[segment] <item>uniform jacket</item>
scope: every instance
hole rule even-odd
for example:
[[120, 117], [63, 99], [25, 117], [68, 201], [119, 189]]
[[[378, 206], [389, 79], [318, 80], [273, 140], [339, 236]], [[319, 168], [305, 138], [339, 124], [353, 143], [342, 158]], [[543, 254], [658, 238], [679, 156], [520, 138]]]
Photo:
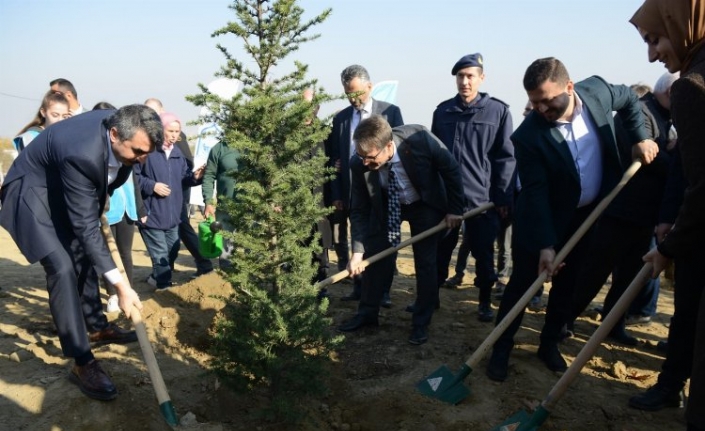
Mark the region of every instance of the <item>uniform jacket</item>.
[[20, 250], [30, 263], [38, 261], [60, 247], [66, 247], [76, 237], [99, 274], [116, 268], [100, 230], [100, 219], [108, 194], [125, 182], [132, 168], [124, 165], [119, 171], [115, 181], [108, 187], [108, 131], [103, 123], [104, 119], [116, 111], [110, 110], [97, 110], [69, 118], [46, 129], [17, 158], [7, 175], [1, 192], [2, 206], [0, 213], [0, 224], [10, 233]]
[[[349, 206], [350, 196], [350, 159], [353, 154], [350, 154], [351, 136], [351, 124], [353, 109], [351, 105], [336, 114], [333, 120], [332, 130], [325, 143], [326, 154], [329, 155], [329, 160], [330, 166], [334, 166], [338, 159], [341, 161], [340, 172], [330, 184], [330, 202], [325, 202], [329, 206], [333, 201], [342, 200], [346, 208]], [[403, 125], [403, 121], [400, 109], [395, 105], [373, 99], [371, 111], [371, 114], [384, 116], [392, 128]]]
[[483, 93], [479, 93], [478, 100], [470, 106], [465, 107], [459, 95], [438, 105], [434, 112], [431, 132], [442, 141], [460, 164], [464, 191], [470, 210], [491, 201], [498, 206], [510, 206], [513, 200], [513, 177], [515, 169], [514, 151], [510, 138], [513, 128], [511, 115], [506, 104]]
[[[559, 130], [535, 112], [531, 112], [512, 135], [522, 189], [519, 195], [516, 208], [513, 234], [518, 244], [528, 250], [536, 251], [559, 244], [573, 233], [566, 231], [580, 199], [581, 187], [577, 170], [568, 146]], [[644, 125], [644, 119], [638, 99], [631, 89], [622, 85], [610, 85], [601, 78], [594, 76], [576, 84], [574, 88], [594, 120], [603, 150], [603, 173], [599, 199], [615, 187], [631, 160], [622, 160], [616, 143], [613, 110], [620, 117], [628, 140], [634, 144], [648, 138]]]
[[[421, 201], [446, 214], [463, 214], [464, 200], [459, 166], [443, 144], [425, 128], [419, 125], [406, 125], [393, 129], [393, 136], [401, 162], [411, 182], [419, 194]], [[364, 243], [369, 236], [376, 235], [387, 230], [387, 202], [380, 184], [379, 170], [368, 170], [358, 157], [351, 159], [352, 187], [352, 195], [350, 215], [353, 246], [353, 252], [364, 252]]]

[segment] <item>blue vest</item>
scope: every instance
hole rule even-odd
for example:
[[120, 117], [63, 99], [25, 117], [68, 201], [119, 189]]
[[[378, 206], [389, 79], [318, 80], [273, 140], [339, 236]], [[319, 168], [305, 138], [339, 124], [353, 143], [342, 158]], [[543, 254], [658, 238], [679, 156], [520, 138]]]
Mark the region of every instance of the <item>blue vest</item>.
[[115, 190], [110, 198], [110, 207], [106, 215], [109, 225], [117, 224], [126, 214], [129, 219], [135, 221], [138, 219], [136, 209], [134, 184], [131, 173], [126, 182], [121, 186]]

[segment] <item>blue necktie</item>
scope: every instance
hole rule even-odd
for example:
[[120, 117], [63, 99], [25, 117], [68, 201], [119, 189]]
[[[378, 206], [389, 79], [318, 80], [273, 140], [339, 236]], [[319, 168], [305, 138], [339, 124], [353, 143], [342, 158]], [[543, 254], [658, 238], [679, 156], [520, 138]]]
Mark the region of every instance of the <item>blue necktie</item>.
[[401, 233], [400, 229], [401, 223], [401, 211], [399, 197], [399, 184], [393, 169], [393, 164], [390, 163], [388, 179], [388, 239], [391, 245], [395, 247], [400, 244]]

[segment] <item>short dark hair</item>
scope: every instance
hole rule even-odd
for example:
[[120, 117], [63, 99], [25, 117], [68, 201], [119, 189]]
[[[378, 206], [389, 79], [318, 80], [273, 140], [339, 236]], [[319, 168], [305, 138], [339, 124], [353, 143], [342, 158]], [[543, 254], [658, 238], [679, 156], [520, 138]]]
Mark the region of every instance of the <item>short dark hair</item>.
[[547, 81], [553, 82], [562, 85], [567, 84], [570, 79], [568, 72], [564, 64], [559, 60], [553, 57], [536, 59], [526, 70], [523, 80], [523, 84], [526, 91], [532, 91], [536, 89]]
[[161, 145], [164, 140], [164, 129], [159, 115], [152, 109], [144, 105], [138, 104], [133, 104], [122, 107], [113, 114], [104, 120], [105, 127], [109, 129], [115, 128], [119, 139], [123, 141], [132, 138], [138, 130], [143, 130], [147, 135], [152, 145], [157, 146]]
[[108, 110], [112, 109], [113, 110], [117, 109], [116, 107], [108, 102], [102, 101], [103, 102], [99, 102], [91, 109], [94, 110]]
[[375, 149], [380, 150], [393, 139], [393, 135], [391, 127], [385, 118], [379, 115], [371, 115], [369, 118], [362, 120], [354, 131], [353, 138], [358, 148], [366, 152]]
[[49, 83], [50, 87], [56, 85], [60, 88], [62, 92], [68, 92], [72, 93], [75, 98], [78, 99], [78, 95], [76, 90], [73, 84], [69, 80], [62, 78], [56, 78]]
[[353, 79], [358, 78], [364, 82], [370, 82], [370, 77], [368, 72], [363, 66], [355, 64], [347, 67], [341, 72], [341, 81], [343, 85], [348, 85]]

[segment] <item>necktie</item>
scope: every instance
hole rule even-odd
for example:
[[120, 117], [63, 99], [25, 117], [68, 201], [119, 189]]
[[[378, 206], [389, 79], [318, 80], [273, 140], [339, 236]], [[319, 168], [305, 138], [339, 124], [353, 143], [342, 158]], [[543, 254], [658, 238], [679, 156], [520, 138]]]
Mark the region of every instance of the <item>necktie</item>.
[[400, 230], [401, 220], [401, 211], [399, 197], [399, 184], [393, 169], [393, 164], [390, 164], [388, 179], [388, 239], [391, 245], [395, 247], [400, 243], [401, 234]]

